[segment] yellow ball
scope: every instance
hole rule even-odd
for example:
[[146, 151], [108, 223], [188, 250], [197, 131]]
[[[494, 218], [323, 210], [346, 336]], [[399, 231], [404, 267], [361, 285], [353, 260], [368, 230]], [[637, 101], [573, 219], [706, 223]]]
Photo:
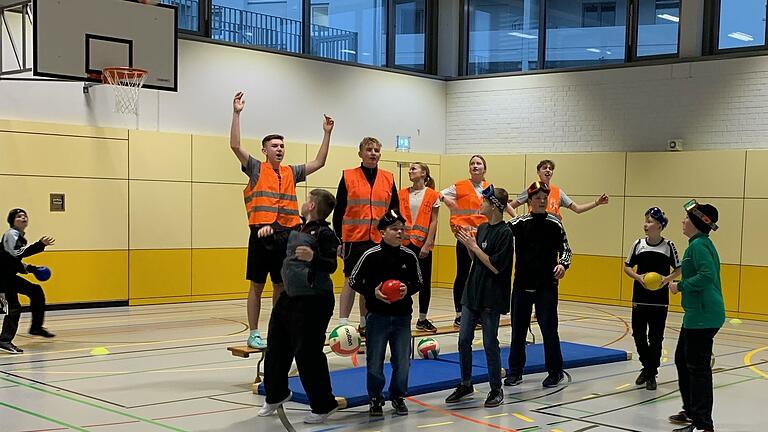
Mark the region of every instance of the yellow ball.
[[663, 277], [659, 273], [653, 272], [649, 272], [643, 275], [643, 280], [646, 289], [654, 291], [660, 289], [662, 285], [662, 281]]

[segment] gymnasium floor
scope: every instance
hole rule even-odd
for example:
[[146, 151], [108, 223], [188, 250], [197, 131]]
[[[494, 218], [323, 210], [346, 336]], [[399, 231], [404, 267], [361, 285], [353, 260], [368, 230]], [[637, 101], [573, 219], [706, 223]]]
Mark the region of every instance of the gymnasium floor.
[[[250, 393], [256, 360], [232, 357], [225, 347], [243, 343], [247, 334], [245, 301], [224, 301], [48, 313], [46, 326], [59, 336], [51, 341], [20, 334], [15, 341], [26, 353], [16, 356], [0, 354], [0, 432], [62, 431], [284, 431], [278, 418], [259, 418], [255, 415], [264, 398]], [[449, 408], [442, 402], [450, 390], [409, 399], [410, 416], [393, 418], [388, 404], [383, 419], [369, 421], [365, 406], [343, 411], [332, 416], [327, 424], [310, 426], [300, 423], [308, 407], [291, 403], [286, 405], [288, 416], [296, 430], [319, 431], [585, 431], [668, 431], [674, 428], [665, 418], [681, 408], [672, 360], [681, 314], [670, 313], [657, 391], [638, 389], [633, 384], [640, 367], [637, 360], [570, 370], [571, 382], [561, 388], [545, 390], [540, 385], [543, 375], [526, 376], [523, 385], [506, 389], [506, 404], [494, 409], [481, 408], [488, 386], [482, 383], [472, 400]], [[768, 390], [768, 323], [745, 321], [738, 325], [727, 323], [716, 338], [715, 403], [714, 417], [717, 432], [753, 432], [763, 430], [760, 418]], [[561, 301], [560, 308], [560, 339], [632, 351], [634, 345], [629, 328], [629, 309]], [[452, 320], [450, 290], [434, 290], [431, 317], [443, 325]], [[455, 351], [456, 335], [439, 337], [443, 352]], [[328, 355], [333, 368], [351, 367], [350, 360]], [[500, 341], [508, 345], [509, 328], [500, 330]], [[29, 316], [25, 314], [19, 329], [26, 330]], [[268, 312], [272, 303], [267, 299], [263, 305]]]

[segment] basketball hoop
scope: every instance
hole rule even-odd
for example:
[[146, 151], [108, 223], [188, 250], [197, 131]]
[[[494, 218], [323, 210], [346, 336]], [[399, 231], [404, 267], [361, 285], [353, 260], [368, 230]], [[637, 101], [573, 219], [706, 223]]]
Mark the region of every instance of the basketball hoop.
[[148, 71], [142, 69], [123, 67], [108, 67], [103, 69], [102, 79], [103, 83], [111, 85], [113, 87], [115, 95], [115, 112], [138, 115], [138, 104], [139, 92], [145, 81], [148, 75]]

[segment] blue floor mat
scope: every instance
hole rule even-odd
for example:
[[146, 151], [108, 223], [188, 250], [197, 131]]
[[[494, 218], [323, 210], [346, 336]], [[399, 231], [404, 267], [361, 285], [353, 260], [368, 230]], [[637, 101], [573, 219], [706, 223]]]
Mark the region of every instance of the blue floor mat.
[[[560, 342], [564, 364], [564, 368], [568, 369], [628, 360], [627, 352], [620, 350], [567, 342]], [[526, 364], [523, 374], [532, 374], [546, 371], [544, 359], [544, 351], [543, 344], [534, 344], [526, 346]], [[484, 350], [474, 350], [472, 355], [474, 367], [488, 368]], [[439, 356], [440, 361], [453, 363], [459, 365], [459, 352]], [[501, 348], [502, 365], [506, 368], [508, 364], [509, 348]]]
[[[460, 381], [459, 360], [459, 353], [451, 353], [440, 356], [438, 360], [412, 360], [409, 373], [408, 395], [417, 395], [455, 388]], [[566, 369], [628, 360], [628, 355], [625, 351], [566, 342], [560, 343]], [[349, 407], [366, 405], [368, 401], [366, 382], [367, 367], [362, 367], [332, 371], [331, 375], [332, 387], [335, 395], [346, 399]], [[544, 361], [543, 344], [527, 345], [525, 374], [541, 372], [545, 370]], [[474, 350], [473, 356], [472, 383], [488, 382], [487, 365], [484, 350]], [[292, 401], [309, 405], [309, 399], [299, 377], [291, 377], [288, 382], [293, 395]], [[388, 397], [387, 387], [391, 374], [391, 366], [387, 362], [385, 369], [386, 382], [384, 396]], [[509, 349], [504, 347], [501, 354], [502, 365], [506, 366]], [[259, 394], [264, 394], [263, 383], [259, 388]]]

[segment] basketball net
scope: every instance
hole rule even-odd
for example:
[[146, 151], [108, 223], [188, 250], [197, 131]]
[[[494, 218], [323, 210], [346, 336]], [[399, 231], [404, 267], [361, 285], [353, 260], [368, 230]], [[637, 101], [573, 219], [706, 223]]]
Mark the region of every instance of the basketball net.
[[115, 96], [115, 106], [114, 111], [120, 113], [138, 115], [138, 102], [140, 90], [146, 80], [148, 73], [146, 70], [123, 67], [109, 67], [103, 69], [102, 79], [104, 83], [112, 86]]

